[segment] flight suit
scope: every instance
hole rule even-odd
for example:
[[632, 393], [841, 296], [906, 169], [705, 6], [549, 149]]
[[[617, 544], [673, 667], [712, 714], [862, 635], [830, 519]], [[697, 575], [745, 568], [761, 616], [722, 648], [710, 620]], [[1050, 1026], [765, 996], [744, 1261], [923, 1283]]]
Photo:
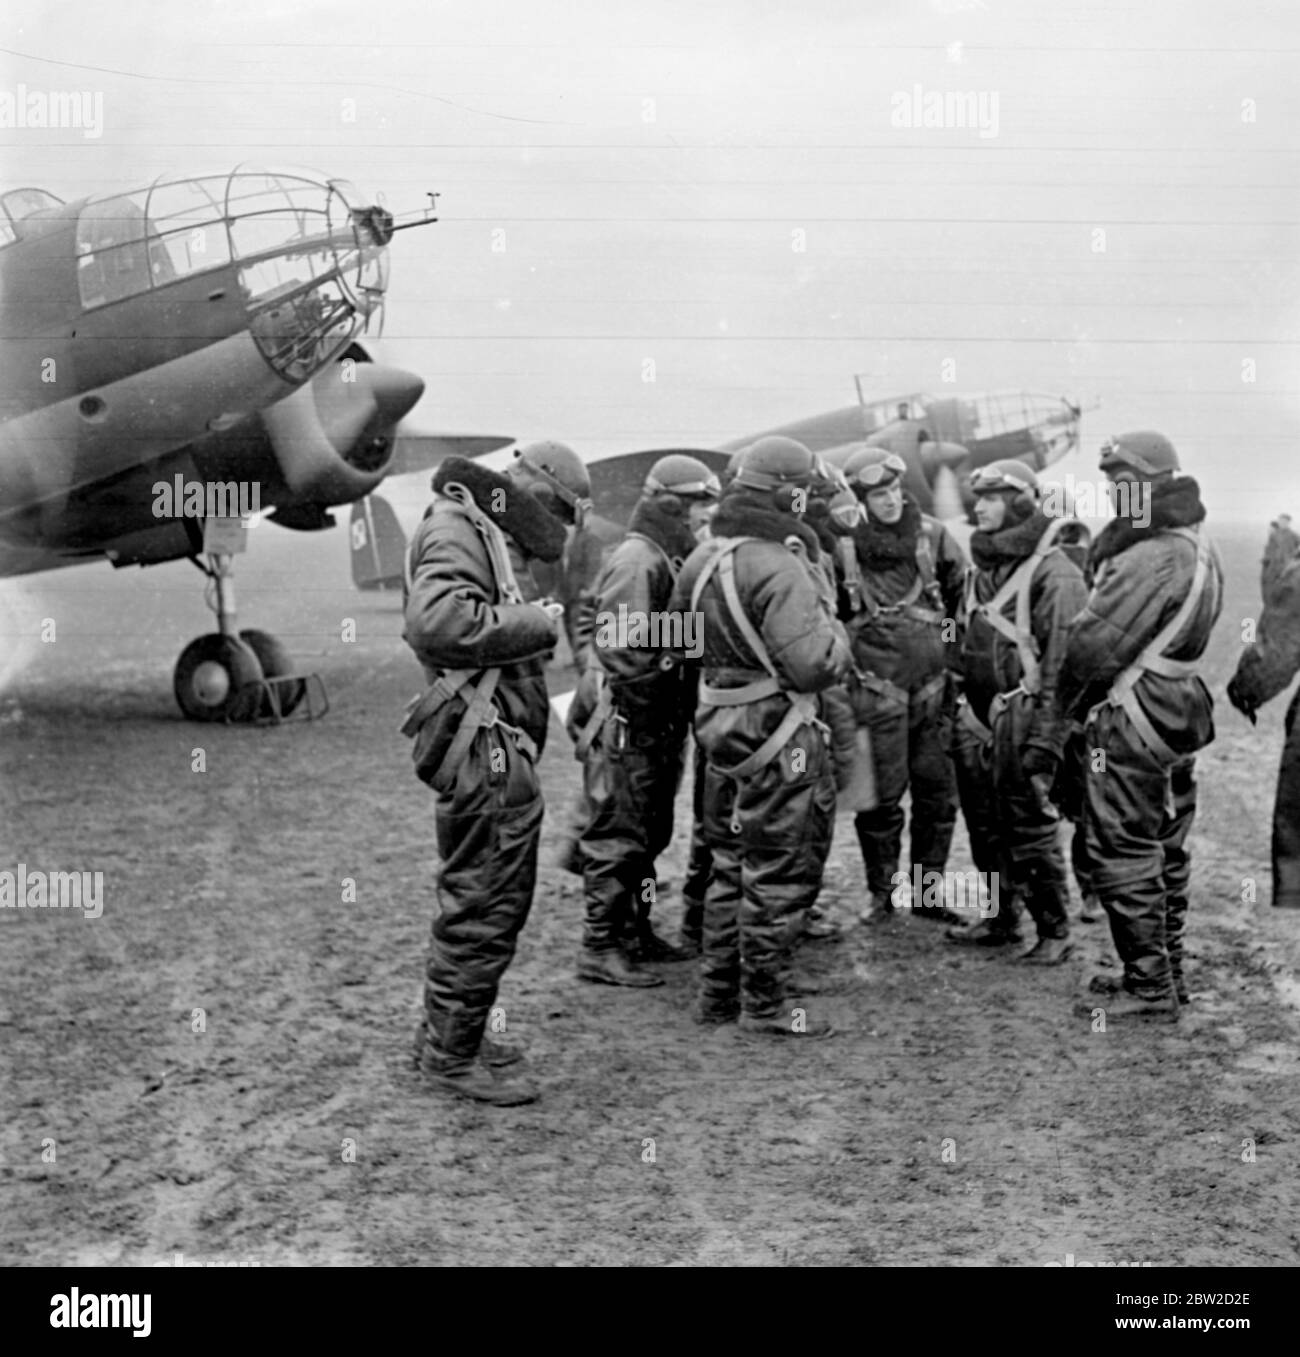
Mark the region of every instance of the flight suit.
[[855, 826], [863, 855], [869, 896], [879, 903], [891, 901], [900, 858], [904, 815], [901, 800], [911, 788], [911, 863], [925, 871], [944, 871], [959, 804], [951, 756], [952, 707], [948, 670], [950, 647], [943, 635], [944, 618], [957, 618], [966, 561], [961, 549], [941, 523], [920, 513], [913, 500], [905, 496], [903, 520], [893, 527], [870, 521], [855, 533], [861, 581], [862, 607], [849, 625], [858, 680], [851, 688], [858, 722], [870, 731], [879, 803], [876, 809], [855, 815]]
[[[1085, 833], [1094, 886], [1107, 913], [1115, 945], [1124, 966], [1124, 989], [1141, 999], [1163, 999], [1171, 986], [1184, 998], [1182, 961], [1191, 866], [1186, 843], [1196, 808], [1195, 753], [1214, 739], [1213, 700], [1194, 668], [1205, 649], [1222, 604], [1222, 566], [1203, 526], [1204, 512], [1195, 480], [1179, 476], [1152, 485], [1150, 522], [1145, 526], [1117, 517], [1100, 533], [1092, 552], [1094, 585], [1086, 608], [1072, 625], [1057, 688], [1063, 715], [1083, 725], [1089, 754], [1084, 795]], [[1155, 656], [1150, 649], [1194, 596], [1191, 612]]]
[[[1289, 519], [1273, 524], [1264, 559], [1261, 588], [1264, 605], [1254, 643], [1244, 651], [1227, 692], [1231, 703], [1253, 720], [1256, 709], [1285, 689], [1300, 668], [1300, 537], [1289, 527]], [[1300, 909], [1300, 720], [1300, 689], [1289, 704], [1284, 720], [1285, 742], [1278, 774], [1272, 828], [1273, 905]]]
[[[439, 495], [413, 538], [404, 635], [432, 683], [446, 672], [501, 667], [492, 700], [499, 720], [477, 731], [464, 758], [446, 770], [436, 800], [435, 825], [441, 867], [437, 880], [438, 914], [433, 923], [424, 984], [424, 1035], [436, 1058], [464, 1062], [476, 1056], [501, 978], [512, 958], [533, 899], [543, 801], [534, 764], [545, 743], [550, 710], [543, 665], [559, 641], [556, 626], [545, 611], [528, 603], [503, 603], [484, 540], [459, 505]], [[516, 581], [525, 598], [537, 592], [517, 542], [506, 537]]]
[[[997, 875], [996, 908], [989, 927], [1014, 933], [1018, 927], [1016, 900], [1023, 900], [1042, 939], [1068, 937], [1068, 881], [1057, 834], [1058, 812], [1025, 763], [1031, 749], [1041, 751], [1043, 771], [1060, 764], [1069, 731], [1056, 705], [1056, 685], [1070, 623], [1086, 604], [1088, 593], [1080, 568], [1046, 536], [1052, 524], [1040, 511], [995, 533], [976, 533], [971, 541], [976, 563], [969, 577], [963, 617], [965, 628], [961, 651], [962, 693], [955, 746], [958, 783], [976, 867], [985, 876]], [[1004, 628], [1015, 621], [1018, 587], [995, 609], [1004, 629], [994, 625], [990, 606], [1041, 546], [1044, 552], [1030, 568], [1027, 655]]]
[[[736, 1011], [759, 1020], [777, 1017], [786, 994], [792, 952], [818, 893], [834, 817], [835, 789], [833, 758], [819, 694], [843, 678], [852, 660], [843, 628], [832, 616], [806, 561], [819, 553], [815, 535], [793, 515], [769, 509], [765, 497], [733, 486], [724, 496], [710, 529], [714, 535], [688, 557], [675, 587], [672, 607], [683, 611], [697, 607], [703, 613], [703, 680], [695, 720], [696, 745], [705, 758], [703, 830], [714, 861], [704, 909], [700, 1010], [719, 1019]], [[740, 544], [732, 556], [736, 594], [745, 618], [761, 640], [776, 674], [774, 680], [743, 634], [728, 603], [719, 567], [712, 570], [694, 604], [696, 579], [732, 537], [759, 538]], [[786, 731], [771, 759], [762, 755]], [[799, 555], [783, 543], [797, 538]]]
[[683, 670], [685, 635], [634, 632], [635, 619], [666, 616], [683, 551], [690, 552], [695, 540], [680, 520], [661, 512], [649, 498], [642, 498], [632, 516], [629, 533], [612, 552], [594, 588], [594, 626], [586, 667], [570, 710], [569, 727], [582, 761], [587, 818], [580, 837], [585, 903], [583, 946], [587, 952], [604, 952], [649, 936], [656, 860], [671, 840], [674, 798], [681, 778], [684, 748], [694, 704], [694, 690]]

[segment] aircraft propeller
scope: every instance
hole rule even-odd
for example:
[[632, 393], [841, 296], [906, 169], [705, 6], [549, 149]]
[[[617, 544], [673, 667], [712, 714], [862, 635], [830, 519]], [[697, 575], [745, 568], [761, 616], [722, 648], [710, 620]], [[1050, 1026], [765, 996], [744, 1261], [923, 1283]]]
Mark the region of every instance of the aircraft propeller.
[[928, 441], [921, 444], [919, 449], [924, 474], [931, 487], [932, 503], [930, 513], [942, 520], [961, 518], [965, 512], [965, 506], [960, 486], [960, 470], [968, 460], [968, 450], [960, 444]]

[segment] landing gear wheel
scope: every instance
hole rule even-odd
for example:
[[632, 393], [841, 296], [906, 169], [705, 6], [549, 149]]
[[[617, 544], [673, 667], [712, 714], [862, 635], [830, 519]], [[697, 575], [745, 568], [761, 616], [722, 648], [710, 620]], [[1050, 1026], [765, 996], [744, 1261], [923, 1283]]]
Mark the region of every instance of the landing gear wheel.
[[[263, 677], [268, 680], [279, 679], [292, 672], [292, 664], [287, 651], [275, 637], [261, 630], [249, 629], [240, 632], [240, 638], [254, 653], [260, 664]], [[288, 717], [298, 706], [306, 694], [306, 684], [302, 679], [283, 680], [275, 684], [281, 717]], [[264, 717], [274, 716], [269, 697], [263, 694], [257, 714]]]
[[181, 654], [174, 672], [174, 694], [186, 718], [207, 722], [224, 721], [234, 706], [241, 687], [262, 679], [263, 671], [256, 652], [242, 640], [217, 633], [210, 633], [191, 642]]

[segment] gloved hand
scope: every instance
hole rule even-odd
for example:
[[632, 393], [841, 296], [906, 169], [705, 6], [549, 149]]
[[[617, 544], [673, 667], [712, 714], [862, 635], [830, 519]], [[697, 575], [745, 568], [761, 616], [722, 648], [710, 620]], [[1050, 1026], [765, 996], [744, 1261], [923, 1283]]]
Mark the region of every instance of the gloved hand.
[[1282, 574], [1300, 552], [1300, 537], [1291, 526], [1291, 518], [1281, 514], [1277, 520], [1271, 524], [1271, 531], [1266, 546], [1261, 568], [1261, 595], [1266, 605], [1273, 603], [1276, 588]]
[[1227, 686], [1227, 694], [1230, 704], [1250, 720], [1252, 725], [1257, 724], [1257, 707], [1244, 693], [1238, 678], [1234, 676]]
[[1021, 765], [1024, 772], [1030, 779], [1043, 778], [1049, 787], [1055, 779], [1060, 760], [1060, 756], [1050, 749], [1035, 745], [1028, 745], [1021, 758]]

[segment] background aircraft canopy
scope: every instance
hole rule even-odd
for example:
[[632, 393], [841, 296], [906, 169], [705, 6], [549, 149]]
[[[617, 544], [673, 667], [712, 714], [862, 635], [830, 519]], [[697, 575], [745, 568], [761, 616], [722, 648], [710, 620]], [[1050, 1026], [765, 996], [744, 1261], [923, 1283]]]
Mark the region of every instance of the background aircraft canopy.
[[0, 248], [18, 238], [21, 233], [16, 225], [35, 213], [62, 206], [62, 200], [42, 188], [24, 187], [8, 191], [0, 196], [0, 206], [3, 210], [0, 220]]

